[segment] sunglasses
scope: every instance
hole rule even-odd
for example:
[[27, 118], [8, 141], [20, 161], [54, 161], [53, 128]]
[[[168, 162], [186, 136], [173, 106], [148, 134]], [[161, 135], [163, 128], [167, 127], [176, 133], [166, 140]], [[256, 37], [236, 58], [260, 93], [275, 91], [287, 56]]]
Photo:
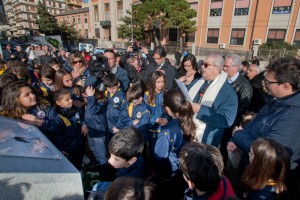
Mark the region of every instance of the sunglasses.
[[207, 63], [203, 63], [204, 68], [207, 68], [209, 66], [214, 66], [214, 65]]
[[74, 61], [73, 64], [82, 63], [84, 62], [81, 60], [78, 61]]

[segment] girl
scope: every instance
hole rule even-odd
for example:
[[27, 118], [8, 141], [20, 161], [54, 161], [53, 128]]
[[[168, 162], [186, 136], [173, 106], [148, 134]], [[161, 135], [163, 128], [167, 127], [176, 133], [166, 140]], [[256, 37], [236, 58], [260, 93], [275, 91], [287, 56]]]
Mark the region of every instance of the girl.
[[13, 82], [4, 87], [2, 94], [2, 105], [3, 109], [0, 114], [4, 116], [17, 119], [21, 119], [30, 124], [35, 125], [40, 129], [42, 133], [48, 137], [56, 146], [56, 138], [63, 137], [64, 133], [61, 131], [65, 128], [54, 108], [50, 106], [48, 102], [42, 100], [35, 92], [33, 87], [27, 83], [23, 82]]
[[68, 88], [71, 94], [71, 96], [73, 100], [73, 104], [77, 107], [81, 107], [84, 105], [84, 101], [81, 93], [82, 89], [80, 86], [74, 85], [73, 84], [73, 79], [72, 74], [62, 69], [58, 69], [60, 70], [56, 71], [55, 81], [53, 89], [54, 92], [61, 90], [64, 88]]
[[[190, 103], [184, 96], [181, 92], [175, 89], [173, 89], [165, 93], [164, 98], [164, 103], [165, 109], [168, 115], [172, 118], [166, 125], [161, 128], [161, 132], [156, 134], [157, 139], [156, 140], [154, 149], [153, 166], [153, 170], [154, 174], [160, 178], [162, 183], [167, 187], [164, 191], [170, 190], [175, 191], [176, 195], [174, 197], [178, 197], [178, 195], [182, 195], [185, 187], [185, 182], [181, 173], [178, 167], [179, 165], [179, 153], [186, 142], [194, 140], [196, 132], [196, 127], [193, 121], [194, 114]], [[168, 193], [172, 193], [171, 191]]]
[[53, 104], [53, 95], [52, 93], [54, 85], [55, 79], [55, 75], [56, 71], [53, 68], [45, 66], [46, 67], [42, 67], [42, 68], [39, 75], [40, 79], [41, 80], [39, 84], [35, 84], [35, 86], [40, 93], [46, 100], [52, 104]]
[[84, 120], [84, 110], [73, 106], [73, 101], [69, 90], [65, 88], [54, 93], [54, 100], [56, 105], [56, 109], [60, 117], [65, 124], [66, 127], [65, 132], [66, 133], [64, 139], [61, 143], [60, 149], [64, 154], [77, 169], [81, 171], [81, 167], [83, 155], [83, 136], [87, 135], [88, 129]]
[[153, 133], [158, 132], [160, 131], [160, 127], [166, 125], [168, 121], [164, 114], [163, 103], [163, 93], [164, 93], [166, 89], [165, 82], [165, 76], [163, 72], [159, 71], [154, 71], [150, 76], [148, 80], [147, 89], [144, 96], [145, 101], [149, 108], [150, 112], [150, 126], [149, 131]]
[[288, 199], [287, 194], [285, 180], [286, 176], [286, 172], [289, 170], [290, 156], [287, 151], [282, 145], [275, 141], [270, 139], [256, 139], [251, 146], [249, 154], [249, 160], [250, 164], [246, 169], [243, 175], [242, 180], [245, 184], [248, 189], [249, 190], [243, 194], [244, 198], [252, 200], [261, 199], [275, 200], [276, 199]]

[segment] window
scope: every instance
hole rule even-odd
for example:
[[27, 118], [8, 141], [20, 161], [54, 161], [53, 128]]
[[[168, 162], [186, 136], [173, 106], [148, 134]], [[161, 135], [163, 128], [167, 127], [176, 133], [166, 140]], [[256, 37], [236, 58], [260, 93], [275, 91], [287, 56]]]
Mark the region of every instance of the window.
[[283, 41], [285, 37], [285, 34], [286, 30], [284, 29], [269, 29], [268, 35], [267, 38], [267, 42], [278, 41]]
[[230, 43], [232, 45], [243, 45], [244, 41], [245, 33], [245, 29], [232, 29]]
[[205, 42], [210, 43], [218, 44], [219, 30], [220, 29], [208, 29], [207, 37], [207, 41]]
[[73, 16], [72, 21], [75, 25], [75, 17], [74, 18]]
[[272, 14], [289, 14], [291, 11], [292, 0], [275, 0], [274, 2]]
[[87, 15], [84, 15], [84, 23], [88, 23]]
[[295, 33], [294, 40], [293, 44], [297, 46], [299, 49], [300, 45], [300, 29], [297, 29]]
[[78, 16], [78, 24], [80, 24], [81, 23], [80, 16]]
[[234, 15], [236, 16], [241, 15], [248, 15], [249, 9], [249, 0], [236, 0], [235, 9], [235, 11]]
[[117, 4], [117, 20], [120, 21], [123, 17], [123, 2], [122, 1], [118, 1]]
[[100, 38], [100, 32], [99, 28], [95, 28], [95, 36], [96, 38]]
[[177, 42], [178, 34], [178, 29], [176, 28], [170, 28], [169, 31], [169, 41], [172, 42]]
[[95, 22], [99, 22], [99, 18], [98, 5], [95, 5], [94, 8], [94, 20]]
[[223, 0], [211, 0], [210, 16], [221, 16], [222, 14], [222, 12]]
[[85, 35], [87, 39], [88, 37], [88, 29], [85, 29]]

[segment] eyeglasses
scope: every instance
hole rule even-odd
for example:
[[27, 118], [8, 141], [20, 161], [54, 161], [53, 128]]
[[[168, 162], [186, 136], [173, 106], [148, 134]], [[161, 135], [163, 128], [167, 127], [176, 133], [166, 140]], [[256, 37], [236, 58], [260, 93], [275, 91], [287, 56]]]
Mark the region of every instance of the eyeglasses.
[[203, 63], [204, 68], [207, 68], [209, 66], [214, 66], [214, 65], [207, 63]]
[[74, 61], [73, 64], [82, 63], [84, 62], [81, 60], [77, 60], [79, 61]]
[[274, 82], [266, 80], [267, 79], [263, 79], [263, 81], [265, 85], [273, 84], [277, 83], [275, 84], [281, 84], [281, 82], [275, 81]]

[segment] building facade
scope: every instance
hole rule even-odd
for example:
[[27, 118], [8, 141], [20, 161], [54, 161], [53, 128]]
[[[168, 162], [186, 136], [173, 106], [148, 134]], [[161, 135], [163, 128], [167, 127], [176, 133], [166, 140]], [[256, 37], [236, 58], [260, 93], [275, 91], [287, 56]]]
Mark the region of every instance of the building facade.
[[69, 24], [73, 25], [73, 26], [79, 33], [83, 38], [89, 38], [89, 33], [92, 29], [91, 27], [89, 11], [89, 7], [84, 7], [86, 8], [82, 8], [73, 10], [69, 10], [56, 16], [57, 22], [60, 23], [64, 21], [68, 23]]
[[[37, 14], [37, 4], [39, 0], [5, 0], [4, 7], [7, 15], [8, 23], [10, 27], [10, 34], [14, 36], [28, 36], [39, 35], [38, 30], [38, 25], [36, 24]], [[62, 13], [66, 10], [66, 4], [65, 0], [45, 0], [40, 2], [43, 2], [47, 9], [50, 14], [55, 15]]]
[[[188, 46], [192, 46], [203, 48], [224, 48], [245, 51], [249, 51], [265, 42], [275, 40], [283, 40], [289, 43], [300, 45], [300, 31], [299, 10], [300, 0], [188, 0], [192, 9], [197, 10], [197, 16], [194, 20], [196, 21], [197, 31], [194, 33], [186, 35], [185, 40]], [[127, 11], [131, 9], [131, 4], [137, 3], [137, 0], [91, 0], [89, 3], [89, 13], [91, 21], [91, 27], [89, 34], [89, 38], [97, 38], [103, 41], [117, 42], [122, 41], [118, 36], [117, 26], [121, 23], [121, 19]], [[175, 28], [166, 30], [168, 31], [161, 34], [161, 44], [167, 44], [173, 42], [178, 42], [178, 30]]]

